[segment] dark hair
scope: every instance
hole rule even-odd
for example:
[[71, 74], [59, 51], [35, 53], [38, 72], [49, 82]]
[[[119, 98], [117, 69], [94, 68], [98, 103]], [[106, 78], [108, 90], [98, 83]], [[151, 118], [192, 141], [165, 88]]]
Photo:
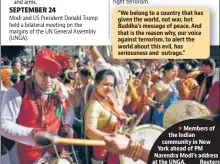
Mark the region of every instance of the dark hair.
[[21, 62], [17, 60], [13, 60], [12, 62], [12, 66], [15, 67], [16, 63], [20, 63], [21, 65]]
[[179, 66], [174, 62], [169, 62], [159, 68], [159, 70], [163, 72], [164, 74], [168, 71], [172, 69], [176, 66]]
[[90, 60], [88, 57], [84, 57], [83, 62], [85, 64], [86, 64], [91, 61]]
[[26, 73], [27, 76], [30, 76], [32, 73], [34, 67], [31, 67]]
[[129, 62], [127, 63], [129, 67], [131, 72], [132, 72], [133, 75], [134, 73], [134, 66], [132, 62], [131, 61], [127, 61]]
[[20, 81], [24, 81], [26, 79], [26, 75], [23, 75], [23, 74], [19, 76], [20, 80]]
[[78, 55], [74, 55], [73, 58], [74, 59], [79, 59], [79, 56]]
[[27, 64], [23, 64], [25, 63], [21, 64], [21, 67], [24, 68], [28, 65]]
[[16, 74], [12, 74], [11, 77], [11, 79], [10, 79], [13, 83], [17, 83], [18, 79], [17, 75]]
[[90, 69], [84, 68], [80, 71], [80, 75], [81, 75], [85, 77], [92, 77], [91, 72], [88, 70]]
[[83, 67], [83, 63], [80, 61], [79, 60], [76, 64], [77, 68], [81, 67], [82, 65]]
[[208, 59], [202, 60], [202, 64], [205, 65], [209, 66], [213, 69], [215, 69], [215, 64], [216, 66], [214, 59], [210, 58]]
[[6, 66], [9, 66], [10, 65], [10, 61], [8, 60], [6, 60], [2, 63]]
[[191, 59], [193, 60], [189, 60], [188, 62], [189, 66], [190, 64], [193, 70], [194, 69], [198, 67], [199, 65], [199, 61], [195, 59]]
[[192, 66], [187, 63], [183, 61], [178, 63], [179, 67], [179, 69], [184, 70], [187, 74], [191, 72], [192, 72]]
[[99, 73], [98, 71], [95, 77], [95, 84], [99, 84], [103, 79], [105, 76], [113, 76], [114, 80], [114, 88], [116, 85], [116, 76], [114, 72], [112, 70], [108, 69], [102, 69], [104, 70], [100, 70]]
[[69, 69], [64, 69], [61, 74], [60, 77], [63, 81], [64, 84], [71, 83], [71, 80], [74, 80], [75, 76], [74, 72], [67, 70]]

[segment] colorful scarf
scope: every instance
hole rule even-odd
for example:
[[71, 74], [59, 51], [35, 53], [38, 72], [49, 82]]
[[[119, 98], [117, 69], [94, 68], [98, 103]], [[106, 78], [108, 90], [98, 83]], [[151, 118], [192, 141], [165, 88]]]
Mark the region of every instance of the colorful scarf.
[[[61, 117], [63, 109], [69, 109], [70, 107], [70, 103], [68, 97], [66, 98], [64, 98], [61, 91], [60, 92], [59, 84], [57, 83], [54, 89], [52, 89], [54, 90], [50, 92], [44, 91], [41, 90], [34, 76], [32, 76], [32, 80], [35, 88], [36, 87], [42, 94], [47, 94], [48, 96], [47, 101], [53, 97], [57, 97], [58, 98], [60, 103], [59, 104], [57, 107], [56, 112], [56, 117]], [[44, 104], [43, 102], [42, 104]]]
[[126, 115], [122, 109], [118, 108], [114, 102], [113, 98], [108, 96], [107, 98], [102, 97], [97, 91], [94, 91], [93, 95], [92, 93], [92, 98], [100, 102], [105, 108], [109, 110], [114, 114], [120, 119], [123, 119], [121, 118], [126, 117]]

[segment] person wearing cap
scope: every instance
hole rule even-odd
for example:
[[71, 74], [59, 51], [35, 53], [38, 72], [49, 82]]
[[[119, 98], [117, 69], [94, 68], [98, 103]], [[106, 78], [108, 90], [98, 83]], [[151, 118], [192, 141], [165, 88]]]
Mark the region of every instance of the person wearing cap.
[[[33, 138], [34, 138], [37, 133], [43, 131], [57, 133], [64, 137], [73, 137], [73, 131], [71, 127], [73, 116], [73, 111], [69, 109], [67, 101], [68, 94], [63, 84], [58, 81], [57, 76], [61, 73], [62, 69], [68, 67], [68, 56], [60, 53], [56, 53], [49, 49], [42, 49], [38, 54], [36, 58], [36, 63], [33, 72], [33, 76], [27, 79], [23, 82], [16, 83], [14, 86], [8, 89], [4, 96], [1, 107], [2, 111], [1, 124], [1, 135], [15, 141], [18, 143], [18, 153], [19, 163], [24, 164], [31, 164], [39, 160], [47, 154], [53, 154], [52, 149], [48, 148], [37, 147]], [[61, 121], [61, 115], [62, 119], [62, 124]]]

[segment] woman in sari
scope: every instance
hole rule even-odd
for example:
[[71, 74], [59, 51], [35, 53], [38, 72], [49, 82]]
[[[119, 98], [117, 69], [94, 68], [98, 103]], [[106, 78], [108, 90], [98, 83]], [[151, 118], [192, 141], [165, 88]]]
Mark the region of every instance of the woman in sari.
[[[118, 107], [115, 102], [116, 102], [112, 97], [112, 95], [113, 91], [116, 86], [116, 77], [113, 71], [108, 69], [103, 69], [96, 74], [95, 80], [94, 91], [88, 104], [87, 105], [84, 117], [84, 125], [86, 136], [91, 139], [102, 140], [104, 140], [104, 136], [109, 135], [107, 134], [113, 133], [119, 130], [119, 129], [123, 123], [128, 121], [128, 119], [125, 114], [123, 110]], [[93, 147], [93, 154], [96, 160], [103, 161], [107, 160], [107, 164], [111, 163], [118, 164], [119, 164], [119, 157], [110, 153], [107, 152], [104, 147]]]
[[[159, 81], [153, 85], [148, 92], [149, 100], [148, 104], [154, 107], [153, 118], [153, 123], [162, 127], [163, 127], [163, 120], [164, 114], [167, 108], [172, 104], [178, 100], [178, 95], [179, 95], [178, 91], [176, 87], [176, 78], [178, 74], [178, 68], [176, 64], [172, 62], [169, 62], [162, 67], [164, 75], [164, 77]], [[155, 101], [152, 100], [154, 99]]]
[[151, 68], [148, 68], [144, 69], [144, 71], [141, 77], [140, 76], [142, 84], [144, 84], [146, 87], [148, 91], [149, 89], [153, 83], [151, 80], [152, 78], [152, 73], [150, 69]]

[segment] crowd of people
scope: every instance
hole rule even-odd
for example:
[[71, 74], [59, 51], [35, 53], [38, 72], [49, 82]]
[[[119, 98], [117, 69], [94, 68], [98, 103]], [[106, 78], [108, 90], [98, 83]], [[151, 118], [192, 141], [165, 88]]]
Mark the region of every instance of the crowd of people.
[[[123, 154], [131, 158], [135, 161], [140, 159], [147, 162], [149, 151], [145, 149], [141, 143], [137, 141], [132, 141], [126, 134], [121, 134], [123, 125], [127, 125], [135, 118], [131, 116], [140, 116], [143, 112], [146, 113], [138, 125], [153, 124], [163, 127], [164, 114], [170, 105], [181, 100], [192, 100], [204, 105], [214, 114], [220, 111], [219, 98], [219, 69], [216, 66], [214, 60], [210, 58], [202, 60], [118, 60], [110, 56], [108, 61], [105, 60], [98, 50], [96, 46], [86, 46], [87, 54], [82, 60], [77, 56], [73, 56], [48, 49], [43, 49], [38, 52], [36, 59], [30, 60], [23, 60], [17, 58], [11, 62], [4, 60], [1, 69], [1, 140], [1, 157], [2, 163], [13, 164], [17, 163], [24, 164], [31, 164], [47, 158], [47, 156], [56, 155], [54, 147], [48, 147], [44, 148], [36, 145], [34, 138], [39, 132], [51, 132], [55, 135], [68, 138], [86, 138], [96, 140], [105, 140], [106, 146], [100, 147], [100, 146], [77, 148], [80, 152], [79, 159], [82, 163], [94, 163], [101, 162], [109, 164], [112, 163], [116, 164], [120, 163], [119, 155]], [[73, 161], [72, 157], [69, 153], [70, 149], [69, 146], [59, 145], [57, 149], [60, 155]]]

